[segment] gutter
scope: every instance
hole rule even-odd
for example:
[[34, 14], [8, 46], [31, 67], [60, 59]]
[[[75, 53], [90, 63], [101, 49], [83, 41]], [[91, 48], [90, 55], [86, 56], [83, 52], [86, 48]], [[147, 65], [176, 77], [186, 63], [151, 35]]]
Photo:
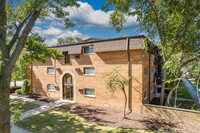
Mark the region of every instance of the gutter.
[[129, 78], [128, 83], [128, 100], [127, 102], [128, 106], [128, 111], [130, 111], [130, 78], [129, 80], [130, 74], [130, 59], [129, 46], [129, 37], [127, 37], [127, 51], [126, 49], [127, 52], [128, 64], [127, 63], [128, 67], [128, 80]]

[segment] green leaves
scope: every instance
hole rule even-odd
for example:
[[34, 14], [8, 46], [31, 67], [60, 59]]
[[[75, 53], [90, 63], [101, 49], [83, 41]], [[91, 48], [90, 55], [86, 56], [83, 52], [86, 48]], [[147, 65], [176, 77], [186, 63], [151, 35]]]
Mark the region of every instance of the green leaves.
[[123, 72], [124, 72], [121, 66], [117, 66], [113, 67], [110, 71], [104, 73], [103, 77], [106, 83], [106, 85], [107, 89], [114, 93], [115, 91], [124, 89], [124, 86], [128, 84], [129, 78], [128, 78], [124, 76], [123, 77]]

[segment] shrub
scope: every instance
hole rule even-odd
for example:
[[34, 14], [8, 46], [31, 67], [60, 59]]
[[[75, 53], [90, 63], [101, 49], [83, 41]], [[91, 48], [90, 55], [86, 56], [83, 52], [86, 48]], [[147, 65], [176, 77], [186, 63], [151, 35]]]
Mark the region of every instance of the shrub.
[[25, 79], [21, 88], [21, 93], [24, 94], [29, 94], [30, 92], [30, 85], [27, 79], [26, 80]]
[[19, 90], [15, 90], [15, 93], [20, 94], [22, 94], [21, 89], [17, 89]]

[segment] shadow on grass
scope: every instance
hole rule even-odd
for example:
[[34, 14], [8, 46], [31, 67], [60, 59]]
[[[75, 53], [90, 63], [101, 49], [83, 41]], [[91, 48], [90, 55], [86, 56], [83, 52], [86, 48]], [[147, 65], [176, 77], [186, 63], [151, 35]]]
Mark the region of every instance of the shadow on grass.
[[10, 99], [10, 113], [13, 114], [15, 114], [13, 113], [17, 110], [21, 110], [19, 111], [23, 112], [34, 109], [35, 108], [39, 107], [39, 105], [34, 104], [27, 102], [19, 100], [14, 99]]

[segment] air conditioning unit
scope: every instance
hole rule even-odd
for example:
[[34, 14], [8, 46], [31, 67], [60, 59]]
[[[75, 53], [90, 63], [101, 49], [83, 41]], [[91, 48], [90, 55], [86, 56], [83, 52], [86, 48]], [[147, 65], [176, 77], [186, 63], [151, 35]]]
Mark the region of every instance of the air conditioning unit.
[[61, 71], [61, 69], [60, 68], [56, 68], [57, 71]]
[[82, 94], [83, 94], [83, 89], [80, 89], [79, 87], [78, 91]]
[[80, 71], [80, 68], [75, 68], [75, 71], [78, 72]]

